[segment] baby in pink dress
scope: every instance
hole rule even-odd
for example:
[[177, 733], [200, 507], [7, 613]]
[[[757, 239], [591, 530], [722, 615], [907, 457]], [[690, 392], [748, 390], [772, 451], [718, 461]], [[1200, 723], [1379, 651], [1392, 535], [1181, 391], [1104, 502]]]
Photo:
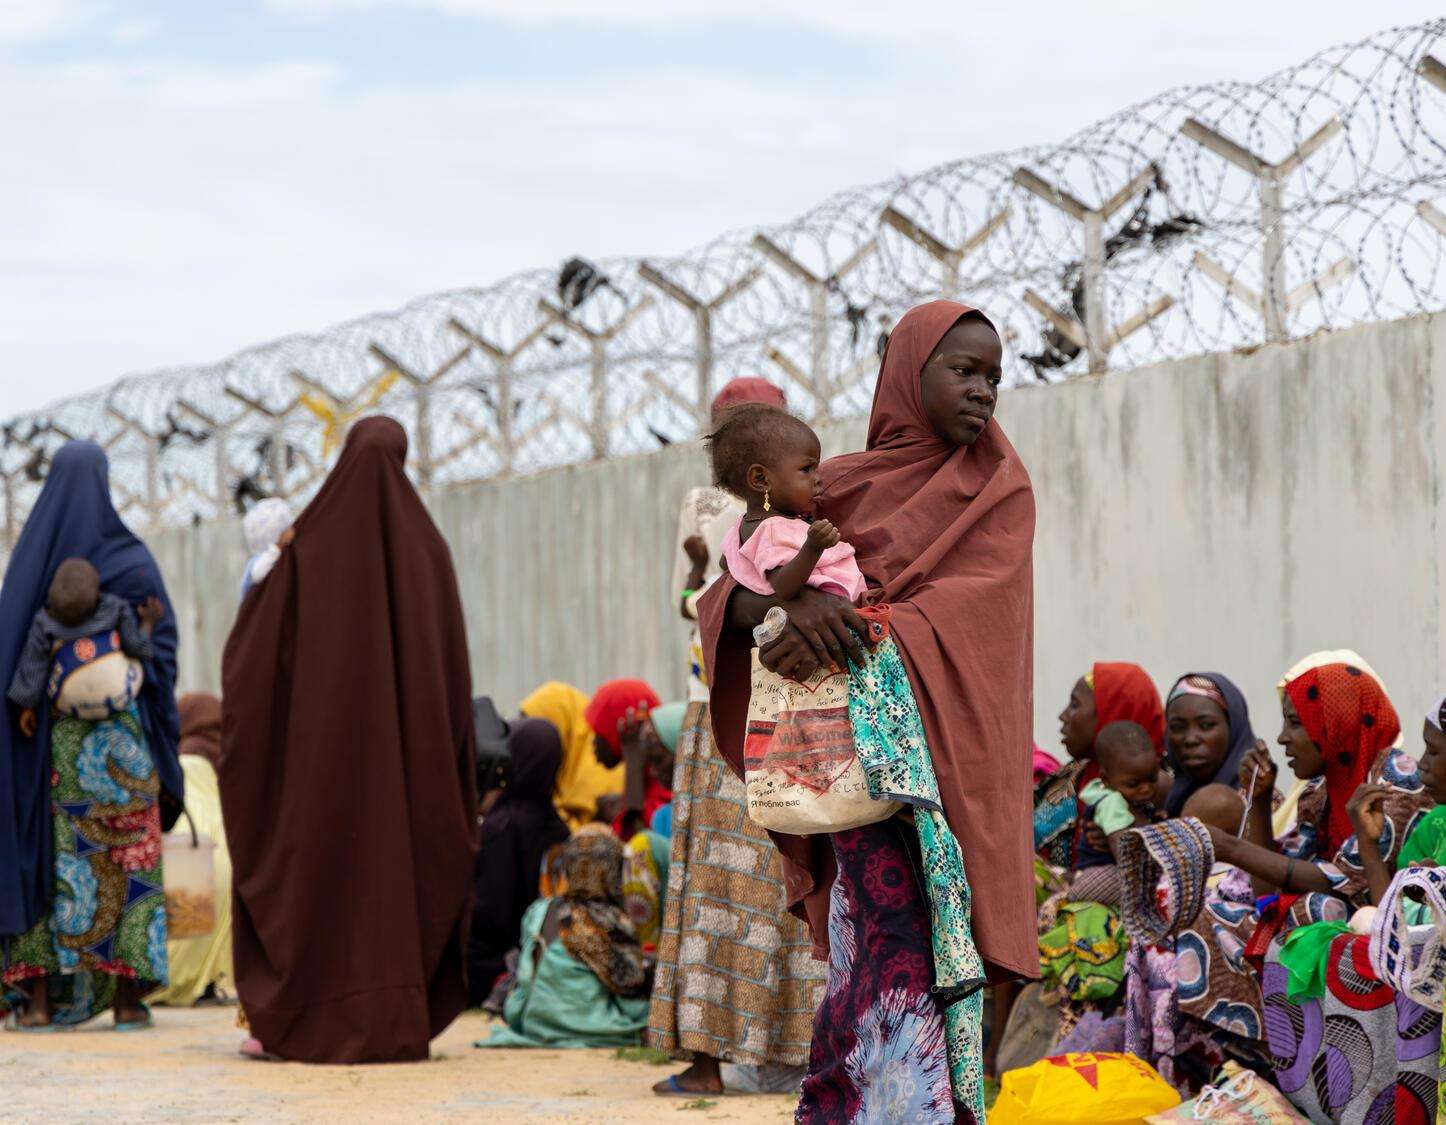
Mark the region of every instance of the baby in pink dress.
[[803, 421], [772, 405], [746, 404], [729, 411], [709, 440], [716, 484], [745, 500], [747, 511], [723, 537], [723, 559], [732, 578], [756, 593], [790, 599], [808, 585], [858, 603], [867, 589], [852, 548], [828, 520], [813, 519], [821, 489], [818, 471], [822, 453], [817, 435]]

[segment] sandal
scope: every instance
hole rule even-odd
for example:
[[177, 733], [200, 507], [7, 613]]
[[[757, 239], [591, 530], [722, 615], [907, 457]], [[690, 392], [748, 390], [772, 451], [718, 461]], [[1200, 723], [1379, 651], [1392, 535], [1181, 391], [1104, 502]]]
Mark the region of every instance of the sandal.
[[686, 1089], [679, 1081], [677, 1075], [671, 1075], [652, 1089], [652, 1093], [661, 1097], [716, 1098], [725, 1096], [727, 1089], [716, 1091], [703, 1091]]

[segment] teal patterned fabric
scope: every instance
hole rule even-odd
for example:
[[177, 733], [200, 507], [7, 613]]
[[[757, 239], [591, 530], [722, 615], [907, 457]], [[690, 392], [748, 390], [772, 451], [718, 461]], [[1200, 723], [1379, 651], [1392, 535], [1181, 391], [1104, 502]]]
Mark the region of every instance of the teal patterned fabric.
[[872, 798], [897, 800], [911, 807], [920, 847], [931, 914], [936, 996], [944, 1007], [952, 1085], [956, 1100], [973, 1111], [976, 1120], [984, 1120], [982, 1060], [983, 964], [972, 935], [972, 898], [960, 847], [945, 819], [922, 721], [902, 659], [892, 639], [885, 639], [870, 651], [863, 667], [850, 666], [849, 711], [857, 755], [866, 775]]

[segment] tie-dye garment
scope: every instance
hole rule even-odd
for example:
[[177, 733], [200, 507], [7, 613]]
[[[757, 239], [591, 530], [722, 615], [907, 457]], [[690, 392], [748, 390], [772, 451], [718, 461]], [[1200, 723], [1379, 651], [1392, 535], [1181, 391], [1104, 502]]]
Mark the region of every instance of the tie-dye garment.
[[[903, 821], [894, 819], [831, 835], [838, 873], [830, 896], [828, 977], [824, 998], [816, 1015], [809, 1063], [796, 1116], [800, 1125], [833, 1125], [882, 1121], [952, 1121], [956, 1119], [944, 1014], [931, 992], [934, 976], [930, 945], [930, 912]], [[958, 1121], [982, 1121], [961, 1107]]]
[[899, 801], [911, 809], [922, 861], [923, 884], [930, 910], [930, 932], [935, 978], [933, 992], [944, 1009], [954, 1098], [977, 1118], [983, 1117], [982, 1016], [984, 968], [972, 934], [972, 895], [960, 846], [946, 821], [921, 718], [904, 665], [893, 640], [886, 639], [871, 649], [863, 666], [850, 669], [849, 712], [855, 747], [873, 799]]

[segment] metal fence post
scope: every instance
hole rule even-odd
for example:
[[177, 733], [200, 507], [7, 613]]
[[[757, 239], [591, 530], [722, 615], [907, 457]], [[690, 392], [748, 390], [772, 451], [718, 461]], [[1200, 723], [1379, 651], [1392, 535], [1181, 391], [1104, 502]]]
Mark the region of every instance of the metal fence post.
[[1144, 169], [1099, 206], [1091, 208], [1067, 191], [1050, 183], [1028, 169], [1018, 167], [1013, 176], [1014, 183], [1079, 222], [1082, 228], [1081, 282], [1083, 298], [1083, 323], [1062, 313], [1031, 288], [1024, 289], [1023, 299], [1067, 338], [1087, 353], [1089, 372], [1098, 373], [1107, 370], [1109, 353], [1116, 344], [1160, 315], [1174, 304], [1173, 297], [1159, 296], [1143, 309], [1110, 330], [1107, 326], [1104, 294], [1105, 258], [1103, 224], [1150, 185], [1159, 173], [1153, 165]]
[[[695, 417], [701, 433], [707, 431], [712, 394], [713, 346], [712, 317], [714, 312], [748, 288], [762, 272], [758, 266], [749, 269], [710, 300], [701, 299], [667, 276], [649, 262], [643, 259], [638, 266], [639, 275], [666, 295], [689, 310], [694, 319], [695, 353], [695, 377], [694, 400], [687, 408]], [[650, 382], [666, 396], [683, 405], [675, 390], [650, 372]]]
[[[1285, 262], [1283, 186], [1289, 175], [1345, 128], [1338, 117], [1332, 117], [1279, 163], [1271, 163], [1193, 116], [1181, 128], [1180, 133], [1251, 175], [1257, 182], [1260, 212], [1261, 262], [1262, 291], [1257, 295], [1242, 286], [1226, 286], [1228, 293], [1248, 299], [1263, 319], [1266, 341], [1277, 342], [1289, 338], [1289, 317], [1293, 309]], [[1317, 290], [1348, 276], [1355, 266], [1346, 259], [1341, 259], [1308, 284]], [[1206, 275], [1216, 280], [1229, 272], [1202, 253], [1195, 260]]]

